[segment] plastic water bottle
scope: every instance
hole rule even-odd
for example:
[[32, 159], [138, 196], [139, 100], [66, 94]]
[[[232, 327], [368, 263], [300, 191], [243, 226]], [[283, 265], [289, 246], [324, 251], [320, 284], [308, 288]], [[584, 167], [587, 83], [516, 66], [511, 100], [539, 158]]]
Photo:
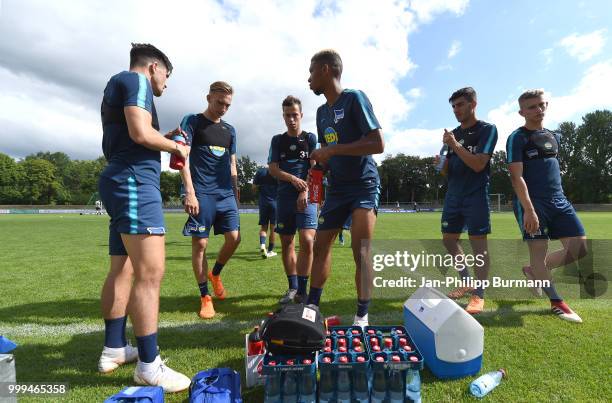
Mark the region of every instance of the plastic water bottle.
[[[275, 373], [270, 375], [266, 375], [266, 378], [264, 390], [264, 403], [281, 403], [280, 378], [280, 373]], [[276, 366], [276, 361], [271, 361], [267, 364], [270, 366]]]
[[403, 403], [405, 399], [405, 391], [403, 375], [401, 370], [390, 370], [389, 389], [389, 398], [390, 403]]
[[[297, 402], [297, 377], [295, 372], [291, 371], [284, 372], [283, 389], [283, 402]], [[291, 366], [295, 364], [293, 360], [287, 360], [286, 363], [287, 366]]]
[[[340, 369], [337, 373], [337, 403], [351, 403], [351, 387], [350, 376], [348, 370]], [[345, 356], [340, 358], [346, 358]]]
[[[177, 170], [179, 170], [183, 168], [185, 163], [185, 159], [175, 154], [171, 154], [170, 163], [170, 168]], [[181, 145], [185, 145], [184, 137], [181, 135], [176, 135], [172, 137], [172, 140]]]
[[[319, 403], [328, 403], [333, 401], [334, 395], [334, 385], [333, 372], [328, 369], [320, 369], [319, 392]], [[322, 362], [327, 363], [331, 363], [331, 357], [323, 357]]]
[[503, 369], [498, 369], [500, 370], [487, 373], [481, 376], [475, 380], [470, 384], [470, 391], [472, 395], [476, 397], [481, 398], [487, 394], [492, 390], [498, 385], [499, 385], [503, 377], [506, 376], [506, 371]]
[[415, 369], [407, 369], [407, 377], [406, 381], [407, 387], [406, 386], [406, 396], [416, 403], [421, 403], [421, 382], [419, 370]]
[[[382, 368], [374, 370], [372, 386], [371, 401], [373, 403], [381, 403], [385, 400], [386, 396], [387, 389], [386, 374], [384, 369]], [[379, 356], [374, 359], [378, 362], [384, 362], [384, 357]]]
[[[353, 398], [359, 403], [369, 403], [369, 391], [367, 375], [367, 369], [356, 369], [353, 375]], [[365, 362], [365, 357], [359, 355], [356, 359], [357, 362]]]
[[[309, 371], [305, 371], [300, 376], [299, 393], [300, 397], [299, 402], [302, 403], [316, 403], [316, 390], [315, 386], [316, 382], [316, 375]], [[305, 359], [303, 362], [304, 365], [311, 365], [312, 361], [309, 359]]]
[[439, 158], [439, 162], [436, 166], [435, 168], [437, 172], [441, 172], [444, 168], [445, 163], [447, 156], [448, 150], [448, 146], [444, 145], [440, 151]]

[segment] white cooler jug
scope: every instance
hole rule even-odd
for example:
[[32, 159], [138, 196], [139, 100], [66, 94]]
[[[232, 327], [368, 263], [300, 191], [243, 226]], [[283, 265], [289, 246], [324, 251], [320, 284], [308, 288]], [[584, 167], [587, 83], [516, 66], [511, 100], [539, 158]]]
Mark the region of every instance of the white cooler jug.
[[420, 287], [410, 298], [405, 301], [404, 308], [404, 316], [405, 326], [411, 337], [424, 357], [424, 363], [437, 378], [457, 378], [477, 374], [481, 369], [484, 339], [484, 329], [475, 319], [456, 303], [438, 290], [426, 287]]

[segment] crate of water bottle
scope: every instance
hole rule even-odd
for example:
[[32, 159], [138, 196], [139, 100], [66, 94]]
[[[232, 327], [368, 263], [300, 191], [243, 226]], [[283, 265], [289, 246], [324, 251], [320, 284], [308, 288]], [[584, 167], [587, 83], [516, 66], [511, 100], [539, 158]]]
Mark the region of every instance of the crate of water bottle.
[[362, 329], [358, 326], [343, 327], [338, 326], [336, 327], [331, 327], [327, 336], [325, 342], [322, 352], [356, 353], [367, 353], [367, 348]]
[[345, 353], [334, 352], [330, 353], [322, 353], [318, 355], [319, 378], [319, 403], [347, 403], [354, 402], [365, 403], [369, 402], [369, 357], [367, 353]]
[[316, 358], [315, 354], [302, 355], [298, 356], [276, 356], [269, 354], [265, 355], [262, 369], [262, 373], [265, 377], [264, 386], [264, 401], [267, 403], [316, 403]]
[[418, 357], [419, 361], [422, 365], [422, 356], [415, 344], [403, 326], [369, 326], [364, 329], [365, 335], [366, 345], [370, 353], [397, 351], [408, 353], [412, 353]]
[[370, 360], [372, 369], [403, 370], [410, 369], [423, 370], [423, 360], [416, 352], [390, 351], [382, 351], [384, 352], [370, 353]]
[[420, 374], [420, 370], [423, 366], [423, 361], [414, 352], [392, 351], [385, 351], [370, 354], [371, 363], [370, 381], [371, 385], [371, 402], [378, 403], [420, 402], [420, 391], [421, 387]]

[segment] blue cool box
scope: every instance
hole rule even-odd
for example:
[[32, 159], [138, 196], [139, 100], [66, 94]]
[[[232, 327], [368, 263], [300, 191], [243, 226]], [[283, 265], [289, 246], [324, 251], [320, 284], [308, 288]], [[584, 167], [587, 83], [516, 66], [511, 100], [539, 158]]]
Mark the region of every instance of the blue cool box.
[[484, 329], [476, 320], [461, 307], [438, 290], [426, 287], [421, 287], [404, 303], [404, 315], [405, 327], [424, 358], [425, 364], [436, 377], [443, 379], [459, 378], [476, 374], [481, 370], [484, 341]]

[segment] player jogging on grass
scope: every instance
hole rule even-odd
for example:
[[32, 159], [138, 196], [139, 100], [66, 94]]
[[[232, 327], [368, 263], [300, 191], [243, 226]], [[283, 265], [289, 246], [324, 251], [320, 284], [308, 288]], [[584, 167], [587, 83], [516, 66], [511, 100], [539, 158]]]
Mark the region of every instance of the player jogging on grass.
[[[524, 91], [518, 99], [520, 109], [519, 114], [525, 118], [525, 124], [510, 135], [506, 145], [507, 155], [512, 185], [515, 192], [513, 203], [515, 216], [524, 239], [529, 246], [530, 265], [522, 268], [523, 272], [528, 279], [551, 280], [551, 270], [578, 260], [587, 254], [586, 238], [584, 229], [572, 205], [565, 196], [562, 187], [558, 156], [561, 139], [559, 134], [544, 128], [543, 122], [548, 105], [542, 89]], [[542, 289], [550, 300], [552, 312], [564, 320], [581, 323], [582, 319], [563, 300], [551, 282], [551, 286], [535, 289], [539, 295]], [[548, 239], [560, 239], [563, 248], [554, 252], [548, 253]]]

